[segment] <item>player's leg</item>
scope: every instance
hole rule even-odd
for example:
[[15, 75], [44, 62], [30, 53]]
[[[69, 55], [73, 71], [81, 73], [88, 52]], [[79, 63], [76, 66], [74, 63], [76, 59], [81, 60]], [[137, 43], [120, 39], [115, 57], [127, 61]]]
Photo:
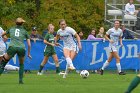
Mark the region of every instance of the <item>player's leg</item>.
[[104, 69], [108, 66], [111, 61], [113, 57], [113, 52], [110, 52], [110, 54], [108, 60], [106, 60], [106, 61], [103, 65], [100, 71], [100, 74], [103, 75], [103, 73]]
[[52, 56], [54, 60], [56, 68], [56, 73], [60, 73], [59, 63], [58, 58], [56, 54], [53, 54]]
[[49, 58], [49, 56], [45, 55], [40, 65], [40, 66], [39, 70], [37, 74], [40, 75], [42, 75], [41, 71], [42, 71]]
[[15, 48], [11, 47], [9, 47], [6, 54], [4, 54], [0, 63], [0, 73], [1, 75], [4, 70], [4, 68], [8, 62], [16, 53]]
[[113, 55], [116, 59], [116, 64], [118, 71], [119, 75], [125, 75], [125, 73], [121, 71], [121, 69], [120, 58], [117, 51], [115, 51], [114, 50]]
[[23, 79], [24, 67], [24, 57], [19, 57], [19, 84], [23, 84]]
[[17, 53], [19, 60], [19, 84], [23, 84], [23, 79], [24, 69], [24, 65], [25, 53], [25, 49], [23, 48], [18, 48]]
[[137, 87], [140, 82], [140, 74], [138, 75], [133, 79], [128, 88], [126, 92], [124, 93], [130, 93]]
[[70, 70], [74, 70], [76, 68], [73, 66], [72, 59], [70, 57], [70, 50], [66, 48], [63, 49], [64, 56], [65, 56], [68, 67]]

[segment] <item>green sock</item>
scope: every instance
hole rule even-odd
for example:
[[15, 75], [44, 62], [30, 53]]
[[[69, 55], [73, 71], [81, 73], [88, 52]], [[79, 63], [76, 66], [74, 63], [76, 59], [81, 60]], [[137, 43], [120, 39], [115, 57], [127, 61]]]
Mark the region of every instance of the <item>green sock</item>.
[[136, 76], [130, 84], [126, 93], [131, 93], [132, 90], [135, 89], [140, 82], [140, 77]]
[[4, 70], [4, 68], [6, 65], [8, 63], [2, 60], [0, 64], [0, 74], [2, 74]]
[[40, 65], [39, 73], [40, 72], [41, 74], [41, 72], [44, 67], [45, 66]]
[[19, 75], [19, 82], [22, 82], [24, 70], [24, 64], [20, 64]]
[[56, 73], [60, 73], [60, 68], [58, 67], [56, 67]]

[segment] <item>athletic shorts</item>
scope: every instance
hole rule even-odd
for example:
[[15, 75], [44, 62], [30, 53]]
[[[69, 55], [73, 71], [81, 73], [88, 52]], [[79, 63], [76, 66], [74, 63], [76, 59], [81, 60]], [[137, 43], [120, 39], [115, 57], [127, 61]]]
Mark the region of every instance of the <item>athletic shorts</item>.
[[6, 46], [0, 46], [0, 57], [4, 55], [6, 51]]
[[118, 52], [117, 47], [113, 46], [109, 46], [110, 53], [111, 52], [117, 52], [117, 50]]
[[17, 53], [18, 57], [24, 57], [25, 55], [25, 49], [24, 48], [16, 47], [9, 46], [8, 50], [7, 48], [7, 53], [10, 57], [14, 57], [15, 53], [16, 55]]
[[56, 54], [55, 49], [53, 48], [46, 48], [44, 52], [44, 56], [48, 56], [48, 57], [53, 55]]
[[79, 52], [79, 50], [78, 46], [74, 45], [75, 46], [64, 46], [64, 48], [70, 50], [71, 51], [72, 50], [77, 53]]

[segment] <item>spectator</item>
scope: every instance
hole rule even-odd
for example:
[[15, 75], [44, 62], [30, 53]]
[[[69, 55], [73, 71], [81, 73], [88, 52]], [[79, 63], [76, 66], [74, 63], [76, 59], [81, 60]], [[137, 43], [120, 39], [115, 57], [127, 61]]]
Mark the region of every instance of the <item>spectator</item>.
[[136, 29], [139, 30], [140, 30], [140, 7], [139, 5], [138, 10], [137, 16]]
[[124, 23], [123, 25], [122, 23], [121, 28], [123, 32], [122, 40], [123, 39], [134, 39], [134, 38], [125, 27]]
[[134, 3], [133, 5], [134, 0], [129, 0], [129, 4], [128, 2], [125, 6], [125, 10], [126, 14], [133, 15], [135, 15], [136, 14], [135, 9]]
[[104, 27], [100, 27], [99, 32], [96, 36], [96, 38], [104, 38]]
[[83, 35], [84, 35], [82, 31], [79, 31], [78, 34], [81, 40], [85, 39], [84, 38]]
[[96, 29], [93, 28], [87, 39], [88, 40], [95, 40], [96, 39], [95, 35], [96, 37]]
[[37, 33], [37, 27], [33, 27], [32, 30], [32, 32], [30, 36], [30, 40], [34, 41], [35, 43], [36, 41], [37, 40], [43, 40], [43, 37]]

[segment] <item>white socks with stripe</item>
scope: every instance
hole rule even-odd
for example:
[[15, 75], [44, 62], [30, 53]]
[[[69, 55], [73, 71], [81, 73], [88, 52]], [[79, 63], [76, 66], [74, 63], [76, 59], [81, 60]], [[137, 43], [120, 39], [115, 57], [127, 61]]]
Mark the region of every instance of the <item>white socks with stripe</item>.
[[121, 67], [120, 63], [116, 63], [117, 68], [119, 73], [121, 72]]
[[109, 63], [106, 59], [106, 61], [103, 65], [101, 69], [104, 70], [109, 64]]
[[68, 57], [67, 56], [66, 61], [68, 65], [68, 66], [72, 66], [73, 68], [73, 64], [72, 61], [70, 57]]

